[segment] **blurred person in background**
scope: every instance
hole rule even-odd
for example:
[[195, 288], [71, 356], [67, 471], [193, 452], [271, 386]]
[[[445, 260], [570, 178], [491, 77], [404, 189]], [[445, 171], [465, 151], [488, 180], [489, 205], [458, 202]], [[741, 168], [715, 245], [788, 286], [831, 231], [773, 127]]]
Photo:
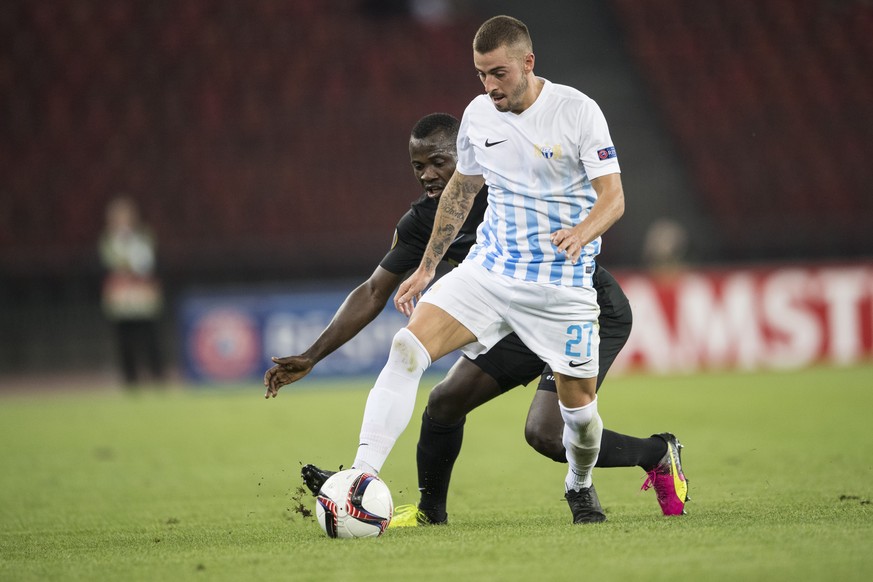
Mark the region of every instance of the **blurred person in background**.
[[675, 278], [685, 270], [689, 240], [688, 231], [678, 222], [669, 218], [660, 218], [652, 223], [647, 230], [644, 242], [642, 256], [644, 263], [653, 276], [661, 280], [668, 281]]
[[162, 309], [162, 290], [155, 273], [156, 254], [154, 237], [146, 226], [141, 223], [137, 206], [133, 200], [125, 196], [118, 196], [107, 205], [105, 229], [100, 240], [99, 249], [102, 264], [106, 271], [102, 291], [102, 304], [104, 312], [116, 329], [119, 362], [125, 385], [130, 388], [137, 386], [141, 380], [140, 369], [146, 366], [154, 381], [163, 381], [165, 372], [159, 341], [158, 322]]

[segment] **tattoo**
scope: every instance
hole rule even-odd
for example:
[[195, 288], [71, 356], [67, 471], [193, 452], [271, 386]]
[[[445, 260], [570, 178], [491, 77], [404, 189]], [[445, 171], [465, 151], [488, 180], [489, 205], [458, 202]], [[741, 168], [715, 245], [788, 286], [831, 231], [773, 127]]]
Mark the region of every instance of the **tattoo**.
[[481, 178], [469, 177], [462, 177], [455, 175], [449, 183], [441, 196], [429, 244], [422, 261], [422, 265], [429, 271], [433, 271], [451, 245], [469, 213], [475, 198], [482, 186]]

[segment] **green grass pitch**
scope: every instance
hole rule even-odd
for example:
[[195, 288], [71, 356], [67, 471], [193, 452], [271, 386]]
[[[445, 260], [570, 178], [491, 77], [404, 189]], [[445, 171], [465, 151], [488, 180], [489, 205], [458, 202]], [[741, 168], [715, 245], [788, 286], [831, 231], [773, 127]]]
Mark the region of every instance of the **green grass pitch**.
[[[456, 467], [449, 504], [449, 526], [392, 530], [376, 540], [330, 540], [312, 519], [297, 512], [300, 464], [310, 462], [333, 468], [352, 461], [369, 379], [335, 384], [312, 380], [284, 389], [276, 400], [264, 401], [261, 387], [177, 389], [132, 395], [114, 391], [0, 396], [0, 580], [647, 580], [873, 580], [873, 366], [823, 368], [787, 373], [732, 373], [671, 377], [628, 376], [609, 379], [601, 394], [600, 408], [606, 427], [640, 436], [673, 430], [686, 445], [683, 458], [692, 497], [687, 517], [665, 518], [660, 514], [653, 491], [639, 492], [645, 474], [637, 468], [595, 470], [595, 482], [610, 521], [602, 525], [573, 526], [561, 493], [565, 466], [541, 458], [524, 443], [522, 428], [533, 387], [516, 390], [473, 413], [468, 419], [464, 448]], [[398, 504], [417, 500], [414, 457], [420, 415], [428, 392], [421, 390], [416, 414], [382, 472]], [[312, 497], [304, 497], [304, 506], [314, 508]]]

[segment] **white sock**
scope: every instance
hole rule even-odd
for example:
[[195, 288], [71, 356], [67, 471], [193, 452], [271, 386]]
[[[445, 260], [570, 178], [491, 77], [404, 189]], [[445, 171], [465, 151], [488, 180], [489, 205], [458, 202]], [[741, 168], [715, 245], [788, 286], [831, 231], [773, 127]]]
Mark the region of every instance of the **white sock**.
[[563, 435], [563, 443], [566, 449], [569, 468], [565, 483], [566, 491], [575, 490], [590, 487], [592, 483], [592, 471], [599, 454], [603, 425], [597, 410], [597, 401], [596, 397], [591, 403], [585, 406], [577, 408], [567, 408], [559, 402], [561, 414], [565, 424]]
[[387, 364], [382, 370], [369, 394], [363, 417], [358, 452], [352, 467], [376, 474], [378, 474], [397, 440], [412, 418], [420, 377], [431, 363], [429, 355], [418, 339], [408, 329], [402, 328], [394, 337]]

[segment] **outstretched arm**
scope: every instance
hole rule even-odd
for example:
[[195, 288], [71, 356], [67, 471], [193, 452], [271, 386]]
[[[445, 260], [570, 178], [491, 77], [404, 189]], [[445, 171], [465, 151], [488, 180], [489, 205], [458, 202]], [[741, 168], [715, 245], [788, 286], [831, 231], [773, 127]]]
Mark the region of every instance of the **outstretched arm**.
[[593, 179], [591, 183], [597, 193], [598, 197], [587, 217], [578, 224], [571, 228], [561, 229], [552, 233], [551, 240], [559, 252], [564, 252], [573, 264], [578, 260], [584, 247], [609, 229], [624, 214], [624, 195], [619, 172]]
[[433, 278], [439, 263], [457, 236], [471, 209], [476, 196], [484, 184], [484, 178], [480, 176], [468, 176], [455, 172], [441, 195], [430, 240], [418, 269], [400, 285], [394, 299], [395, 307], [405, 315], [410, 316], [421, 294]]
[[303, 354], [272, 358], [275, 365], [265, 373], [264, 384], [266, 388], [265, 398], [275, 397], [282, 386], [298, 381], [307, 375], [319, 361], [349, 341], [373, 320], [384, 308], [392, 292], [402, 280], [403, 274], [393, 274], [379, 265], [368, 279], [349, 294], [328, 325], [316, 340]]

